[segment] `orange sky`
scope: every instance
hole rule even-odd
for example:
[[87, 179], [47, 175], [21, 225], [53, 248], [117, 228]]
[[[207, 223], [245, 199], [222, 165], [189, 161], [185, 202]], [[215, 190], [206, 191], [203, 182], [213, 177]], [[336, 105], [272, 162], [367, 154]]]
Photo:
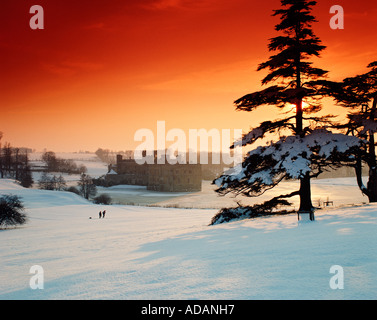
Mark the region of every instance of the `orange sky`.
[[[106, 0], [32, 0], [2, 0], [2, 29], [0, 33], [1, 77], [0, 95], [1, 99], [0, 130], [4, 132], [4, 140], [15, 146], [26, 146], [40, 150], [44, 148], [55, 151], [95, 150], [99, 147], [120, 150], [133, 148], [140, 143], [133, 141], [134, 133], [142, 127], [155, 131], [157, 120], [166, 120], [166, 129], [177, 128], [184, 129], [238, 128], [246, 130], [264, 120], [276, 118], [278, 110], [270, 106], [251, 113], [235, 112], [233, 101], [245, 94], [261, 89], [260, 82], [264, 74], [256, 71], [257, 65], [268, 58], [268, 39], [277, 35], [273, 28], [278, 22], [278, 17], [271, 17], [272, 10], [280, 7], [280, 0], [257, 1], [253, 0]], [[330, 71], [330, 79], [337, 80], [365, 71], [366, 65], [377, 59], [376, 33], [377, 1], [320, 0], [313, 13], [319, 21], [314, 26], [314, 31], [328, 48], [314, 64]], [[329, 27], [330, 7], [335, 4], [342, 5], [345, 11], [345, 30], [333, 30]], [[36, 3], [44, 8], [45, 30], [30, 30], [30, 7]], [[343, 110], [339, 107], [330, 111], [340, 114]]]

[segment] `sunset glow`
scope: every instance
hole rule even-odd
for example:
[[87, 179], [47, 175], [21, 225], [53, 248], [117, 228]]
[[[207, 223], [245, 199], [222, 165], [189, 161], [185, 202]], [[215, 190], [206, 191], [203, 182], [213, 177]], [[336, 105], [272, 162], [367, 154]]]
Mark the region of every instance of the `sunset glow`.
[[[95, 150], [99, 147], [120, 150], [135, 148], [134, 133], [141, 128], [156, 130], [156, 121], [165, 121], [167, 129], [179, 128], [183, 130], [206, 128], [247, 130], [277, 111], [273, 107], [261, 108], [254, 113], [236, 112], [233, 101], [245, 94], [260, 89], [263, 72], [256, 72], [258, 64], [269, 58], [268, 39], [278, 34], [273, 30], [278, 18], [271, 16], [273, 9], [279, 8], [280, 0], [264, 2], [244, 0], [228, 1], [155, 0], [127, 1], [116, 0], [106, 1], [55, 1], [51, 0], [25, 1], [5, 0], [4, 15], [5, 24], [0, 36], [2, 80], [0, 91], [2, 100], [0, 131], [4, 132], [4, 139], [13, 145], [58, 151]], [[375, 1], [337, 1], [345, 10], [345, 30], [332, 30], [329, 25], [330, 17], [329, 8], [336, 3], [330, 0], [320, 1], [313, 12], [319, 22], [312, 27], [327, 47], [321, 58], [315, 59], [314, 64], [328, 70], [330, 79], [337, 80], [363, 72], [368, 64], [376, 59], [377, 53], [375, 42], [377, 5]], [[29, 25], [31, 15], [28, 10], [36, 3], [43, 7], [45, 18], [43, 30], [32, 30]], [[342, 112], [341, 107], [323, 106], [337, 114]]]
[[[286, 112], [295, 112], [297, 107], [295, 104], [287, 104], [286, 108], [285, 106]], [[302, 103], [302, 108], [304, 109], [310, 106], [311, 105], [304, 101]]]

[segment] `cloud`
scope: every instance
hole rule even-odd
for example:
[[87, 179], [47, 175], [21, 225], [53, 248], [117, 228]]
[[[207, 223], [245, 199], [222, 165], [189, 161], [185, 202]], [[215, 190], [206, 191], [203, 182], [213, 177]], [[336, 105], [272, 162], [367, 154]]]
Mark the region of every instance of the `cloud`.
[[175, 76], [165, 76], [165, 79], [150, 79], [146, 81], [139, 87], [144, 90], [159, 91], [193, 92], [193, 90], [197, 92], [225, 93], [236, 92], [250, 89], [250, 85], [256, 84], [259, 85], [259, 79], [255, 77], [253, 79], [252, 66], [257, 65], [257, 61], [253, 59], [248, 59], [246, 60], [238, 61], [213, 67], [209, 67], [204, 70], [200, 70], [189, 72], [185, 72]]
[[185, 1], [181, 0], [159, 0], [157, 1], [153, 1], [150, 5], [151, 7], [155, 9], [162, 10], [172, 8], [182, 8], [183, 6]]
[[66, 60], [58, 63], [43, 63], [42, 65], [44, 69], [50, 73], [61, 76], [71, 76], [79, 73], [86, 72], [91, 72], [101, 70], [104, 66], [101, 64], [83, 61], [78, 61]]
[[216, 6], [216, 1], [214, 0], [197, 1], [193, 0], [152, 0], [150, 1], [146, 1], [142, 6], [143, 8], [151, 10], [165, 10], [172, 9], [185, 10], [189, 10], [215, 8]]
[[82, 28], [85, 30], [97, 32], [99, 31], [106, 32], [112, 32], [117, 31], [117, 29], [114, 25], [110, 23], [98, 22], [93, 22], [95, 23], [88, 24], [83, 26]]
[[104, 30], [106, 26], [105, 27], [105, 23], [101, 22], [97, 22], [99, 23], [95, 23], [88, 25], [87, 25], [82, 28], [89, 30]]
[[369, 21], [375, 21], [375, 17], [377, 13], [377, 9], [374, 9], [370, 10], [366, 10], [359, 12], [351, 12], [345, 11], [344, 15], [345, 17], [345, 19], [352, 19], [362, 21], [368, 20]]

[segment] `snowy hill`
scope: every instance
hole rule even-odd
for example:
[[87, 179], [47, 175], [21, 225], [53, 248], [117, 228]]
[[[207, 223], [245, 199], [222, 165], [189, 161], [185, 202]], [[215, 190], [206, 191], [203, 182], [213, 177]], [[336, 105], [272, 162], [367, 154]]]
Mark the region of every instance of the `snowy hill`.
[[[27, 208], [29, 223], [16, 229], [0, 230], [0, 299], [375, 299], [377, 290], [377, 255], [375, 246], [377, 242], [377, 204], [316, 211], [316, 222], [299, 224], [296, 216], [272, 217], [241, 221], [215, 226], [207, 226], [216, 210], [151, 208], [131, 206], [97, 206], [72, 193], [24, 189], [9, 180], [0, 180], [0, 194], [15, 194], [22, 197]], [[32, 276], [29, 272], [33, 265], [40, 265], [44, 271], [44, 290], [32, 290], [28, 284]], [[330, 268], [336, 264], [344, 269], [344, 289], [332, 289], [328, 283], [334, 274], [330, 273]], [[107, 209], [106, 219], [98, 219], [98, 212]]]

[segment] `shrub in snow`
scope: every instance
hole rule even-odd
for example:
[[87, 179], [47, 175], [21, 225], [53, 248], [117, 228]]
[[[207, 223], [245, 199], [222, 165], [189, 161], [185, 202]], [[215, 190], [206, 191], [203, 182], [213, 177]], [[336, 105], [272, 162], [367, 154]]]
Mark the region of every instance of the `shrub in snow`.
[[0, 198], [0, 226], [22, 225], [27, 222], [27, 218], [26, 214], [22, 211], [24, 211], [24, 206], [21, 200], [18, 196], [12, 195], [5, 195]]
[[112, 201], [112, 199], [109, 195], [105, 194], [101, 194], [103, 195], [100, 195], [94, 198], [93, 200], [95, 204], [99, 204], [110, 205]]
[[72, 186], [68, 188], [67, 187], [66, 191], [74, 193], [78, 195], [80, 195], [80, 192], [76, 187]]

